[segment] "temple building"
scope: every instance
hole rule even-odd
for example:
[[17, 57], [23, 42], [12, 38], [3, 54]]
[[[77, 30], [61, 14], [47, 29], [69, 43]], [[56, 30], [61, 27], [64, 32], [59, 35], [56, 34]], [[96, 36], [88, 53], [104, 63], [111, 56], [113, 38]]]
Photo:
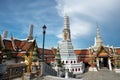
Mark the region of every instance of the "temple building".
[[[111, 71], [112, 71], [116, 68], [120, 68], [120, 47], [108, 46], [105, 45], [100, 34], [100, 31], [98, 25], [97, 28], [97, 34], [95, 38], [94, 45], [89, 47], [85, 49], [80, 49], [76, 50], [75, 48], [75, 51], [72, 44], [70, 28], [69, 17], [65, 15], [64, 18], [63, 36], [63, 40], [61, 42], [59, 46], [60, 57], [61, 61], [64, 65], [64, 68], [69, 70], [69, 72], [73, 72], [74, 74], [83, 73], [84, 71], [84, 63], [86, 68], [89, 67], [89, 71], [98, 71], [104, 68], [108, 69]], [[0, 35], [0, 64], [6, 60], [7, 60], [6, 62], [7, 64], [12, 63], [20, 63], [26, 60], [23, 59], [30, 58], [28, 57], [32, 58], [32, 60], [31, 64], [34, 66], [33, 64], [37, 65], [38, 63], [39, 65], [38, 61], [40, 62], [41, 60], [42, 48], [39, 48], [37, 45], [36, 39], [33, 38], [33, 26], [31, 23], [29, 33], [27, 37], [28, 38], [22, 39], [18, 39], [11, 35], [11, 38], [8, 38], [7, 33], [8, 35], [8, 31], [4, 31], [3, 35]], [[59, 58], [57, 57], [55, 57], [58, 52], [57, 52], [56, 48], [52, 48], [50, 49], [44, 49], [44, 62], [48, 64], [52, 64], [50, 63], [53, 62]], [[25, 57], [25, 58], [22, 57], [26, 56]], [[27, 61], [26, 62], [27, 64]]]
[[[9, 38], [7, 37], [8, 31], [5, 31], [3, 35], [0, 35], [0, 49], [1, 63], [12, 64], [17, 63], [21, 63], [25, 62], [27, 66], [28, 64], [29, 66], [29, 64], [33, 66], [35, 65], [39, 65], [39, 59], [40, 61], [39, 57], [40, 58], [37, 44], [36, 39], [33, 39], [33, 25], [30, 25], [30, 29], [28, 37], [25, 39], [17, 39], [11, 35], [11, 38]], [[31, 71], [30, 69], [29, 71]]]
[[[37, 59], [38, 57], [40, 62], [41, 60], [42, 48], [39, 48], [37, 45], [36, 39], [34, 38], [33, 37], [33, 24], [30, 25], [29, 33], [27, 37], [28, 38], [22, 39], [15, 38], [11, 33], [11, 38], [8, 38], [8, 31], [4, 31], [3, 34], [0, 35], [0, 55], [2, 55], [5, 59], [2, 58], [3, 61], [0, 62], [5, 62], [5, 60], [7, 60], [6, 63], [20, 63], [24, 61], [24, 57], [22, 56], [26, 55], [28, 56], [32, 54], [34, 59], [32, 60], [35, 61], [35, 57]], [[54, 60], [56, 53], [56, 49], [54, 48], [50, 48], [52, 49], [44, 49], [44, 62], [48, 64], [51, 64], [49, 63], [54, 62]]]
[[85, 66], [89, 66], [89, 71], [96, 71], [100, 70], [104, 68], [109, 69], [111, 71], [115, 69], [116, 68], [120, 68], [120, 48], [115, 47], [111, 46], [108, 46], [104, 45], [103, 41], [101, 37], [99, 28], [97, 25], [97, 36], [95, 37], [95, 41], [93, 46], [89, 47], [88, 48], [88, 49], [75, 50], [76, 55], [78, 55], [78, 61], [82, 61], [87, 65]]
[[76, 74], [83, 73], [84, 69], [84, 65], [83, 62], [79, 62], [75, 53], [74, 52], [71, 39], [70, 28], [69, 21], [69, 17], [65, 15], [64, 18], [64, 24], [63, 35], [63, 39], [61, 43], [60, 44], [60, 49], [61, 63], [62, 61], [66, 70], [67, 68], [69, 72], [73, 72], [73, 74]]

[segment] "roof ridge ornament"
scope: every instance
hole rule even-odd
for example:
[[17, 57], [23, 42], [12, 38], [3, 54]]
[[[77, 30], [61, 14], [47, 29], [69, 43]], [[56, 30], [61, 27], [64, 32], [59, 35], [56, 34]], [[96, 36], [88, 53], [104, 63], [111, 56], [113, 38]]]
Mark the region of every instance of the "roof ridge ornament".
[[33, 26], [34, 28], [33, 24], [30, 24], [29, 26], [29, 30], [28, 39], [31, 40], [33, 39]]
[[13, 49], [16, 51], [17, 48], [15, 43], [14, 38], [11, 32], [11, 40]]

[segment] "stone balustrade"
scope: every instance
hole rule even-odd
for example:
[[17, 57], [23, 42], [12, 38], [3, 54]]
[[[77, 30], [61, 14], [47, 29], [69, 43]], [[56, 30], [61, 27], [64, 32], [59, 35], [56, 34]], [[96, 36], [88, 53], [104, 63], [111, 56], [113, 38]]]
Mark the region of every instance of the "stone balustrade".
[[44, 65], [43, 70], [43, 74], [46, 75], [50, 75], [57, 76], [57, 72], [51, 67], [45, 63], [42, 65]]
[[10, 80], [15, 78], [20, 77], [23, 75], [23, 71], [26, 71], [26, 65], [23, 63], [15, 63], [13, 64], [8, 64], [6, 65], [7, 67], [6, 71], [3, 75], [2, 73], [1, 80]]

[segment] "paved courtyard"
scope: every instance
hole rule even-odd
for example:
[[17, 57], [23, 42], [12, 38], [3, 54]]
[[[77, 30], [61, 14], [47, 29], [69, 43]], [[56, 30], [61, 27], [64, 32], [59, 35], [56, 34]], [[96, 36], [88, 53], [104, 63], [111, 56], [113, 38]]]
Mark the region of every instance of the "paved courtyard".
[[105, 70], [101, 70], [97, 72], [87, 72], [81, 75], [79, 75], [76, 77], [81, 79], [82, 78], [84, 80], [120, 80], [120, 73], [116, 73], [113, 71]]
[[[120, 73], [116, 73], [113, 71], [109, 71], [108, 69], [105, 69], [101, 70], [97, 72], [91, 72], [89, 71], [83, 74], [75, 76], [77, 77], [77, 79], [73, 78], [75, 79], [68, 79], [55, 77], [51, 76], [47, 76], [41, 77], [38, 79], [32, 79], [35, 80], [120, 80]], [[19, 79], [13, 79], [16, 80], [21, 80], [21, 78], [17, 78]]]

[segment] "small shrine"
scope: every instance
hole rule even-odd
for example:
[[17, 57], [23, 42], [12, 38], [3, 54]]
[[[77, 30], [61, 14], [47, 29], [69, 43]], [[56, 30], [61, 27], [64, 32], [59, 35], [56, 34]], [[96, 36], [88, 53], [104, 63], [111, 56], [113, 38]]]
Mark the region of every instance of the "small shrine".
[[94, 46], [90, 47], [89, 47], [88, 51], [89, 49], [89, 55], [90, 61], [88, 62], [90, 66], [89, 71], [97, 71], [104, 68], [109, 69], [111, 71], [112, 71], [115, 64], [114, 63], [115, 59], [114, 61], [115, 50], [114, 47], [105, 46], [103, 43], [102, 39], [101, 38], [99, 29], [97, 26], [97, 37], [95, 38], [95, 42]]

